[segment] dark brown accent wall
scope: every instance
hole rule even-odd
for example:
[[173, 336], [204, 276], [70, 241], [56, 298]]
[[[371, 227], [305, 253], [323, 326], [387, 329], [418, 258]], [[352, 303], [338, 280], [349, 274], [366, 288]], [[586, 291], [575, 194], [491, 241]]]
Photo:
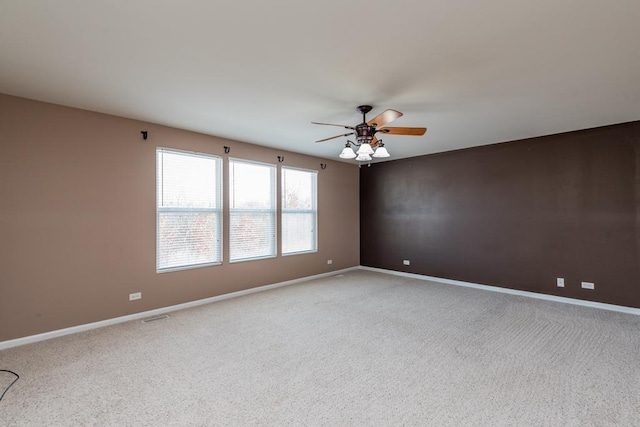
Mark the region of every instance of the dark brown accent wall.
[[[640, 121], [623, 124], [382, 163], [360, 170], [361, 264], [367, 266], [633, 307], [640, 307]], [[581, 281], [595, 282], [595, 290], [581, 289]], [[566, 278], [566, 288], [556, 287], [556, 277]], [[403, 266], [403, 259], [411, 260], [410, 266]]]
[[[0, 341], [13, 339], [191, 301], [359, 265], [358, 170], [355, 165], [302, 155], [128, 119], [49, 104], [0, 94]], [[228, 259], [228, 231], [224, 233], [225, 262], [221, 265], [160, 274], [156, 274], [155, 147], [167, 147], [220, 155], [224, 160], [224, 172], [229, 171], [223, 146], [232, 147], [229, 156], [277, 164], [277, 155], [285, 155], [284, 165], [318, 170], [318, 220], [319, 247], [316, 253], [229, 264]], [[128, 302], [128, 294], [142, 291], [142, 300]], [[141, 130], [149, 131], [148, 141], [142, 140]], [[224, 203], [224, 219], [228, 223], [228, 204]], [[323, 171], [320, 162], [328, 164]]]

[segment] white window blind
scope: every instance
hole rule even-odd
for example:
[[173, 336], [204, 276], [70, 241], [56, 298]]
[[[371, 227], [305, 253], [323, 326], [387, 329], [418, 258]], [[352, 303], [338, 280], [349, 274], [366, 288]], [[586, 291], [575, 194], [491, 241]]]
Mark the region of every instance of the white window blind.
[[291, 254], [317, 251], [317, 172], [314, 171], [282, 167], [281, 177], [282, 195], [282, 254]]
[[230, 221], [229, 228], [230, 250], [230, 262], [271, 257], [276, 256], [276, 166], [272, 165], [235, 159], [229, 159], [229, 177]]
[[157, 271], [180, 269], [222, 263], [222, 243], [221, 159], [215, 156], [158, 148], [156, 152], [157, 170]]

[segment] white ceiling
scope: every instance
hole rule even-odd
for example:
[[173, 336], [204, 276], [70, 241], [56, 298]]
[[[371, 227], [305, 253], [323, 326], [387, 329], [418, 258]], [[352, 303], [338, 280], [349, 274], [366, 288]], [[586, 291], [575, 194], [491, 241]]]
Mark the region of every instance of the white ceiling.
[[328, 0], [309, 2], [298, 0], [238, 1], [184, 0], [0, 0], [0, 92], [8, 94], [122, 116], [322, 157], [336, 158], [346, 138], [317, 144], [313, 141], [342, 133], [342, 129], [309, 124], [314, 121], [356, 125], [361, 118], [354, 108], [362, 103], [374, 105], [373, 115], [391, 107], [406, 114], [391, 126], [426, 126], [430, 130], [423, 136], [384, 136], [393, 159], [562, 132], [640, 119], [640, 1], [636, 0], [421, 0], [368, 1]]

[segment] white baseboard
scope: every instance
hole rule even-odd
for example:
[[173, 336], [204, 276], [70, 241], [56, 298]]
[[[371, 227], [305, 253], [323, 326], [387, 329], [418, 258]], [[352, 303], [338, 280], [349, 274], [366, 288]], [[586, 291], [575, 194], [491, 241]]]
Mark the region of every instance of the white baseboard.
[[526, 291], [517, 290], [473, 283], [424, 275], [396, 271], [370, 267], [360, 266], [360, 269], [411, 278], [429, 281], [490, 291], [522, 296], [539, 299], [589, 307], [629, 314], [640, 315], [640, 309], [636, 308], [596, 302], [571, 298], [557, 296]]
[[478, 289], [552, 301], [595, 308], [635, 315], [640, 315], [640, 309], [636, 308], [576, 299], [532, 292], [511, 289], [436, 277], [363, 266], [344, 269], [253, 288], [180, 304], [151, 310], [62, 329], [6, 341], [0, 342], [0, 350], [11, 348], [62, 336], [135, 320], [143, 319], [172, 312], [250, 294], [304, 282], [315, 279], [333, 276], [360, 269], [410, 278]]
[[359, 267], [351, 267], [344, 269], [315, 275], [258, 287], [239, 291], [194, 301], [132, 314], [115, 318], [94, 322], [39, 334], [0, 342], [0, 350], [28, 344], [62, 336], [90, 330], [139, 319], [143, 319], [179, 310], [185, 309], [241, 296], [304, 282], [315, 279], [333, 276], [355, 270], [359, 270]]

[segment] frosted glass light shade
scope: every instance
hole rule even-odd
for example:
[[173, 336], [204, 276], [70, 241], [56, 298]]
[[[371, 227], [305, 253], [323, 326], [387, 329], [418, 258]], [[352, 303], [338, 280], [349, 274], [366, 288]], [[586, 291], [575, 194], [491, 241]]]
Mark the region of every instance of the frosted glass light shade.
[[379, 147], [378, 147], [373, 155], [373, 157], [378, 158], [383, 158], [390, 157], [390, 155], [386, 149], [385, 147], [381, 146]]
[[356, 158], [356, 160], [362, 162], [366, 161], [370, 161], [371, 160], [371, 156], [368, 154], [364, 154], [360, 153]]
[[356, 157], [356, 154], [350, 146], [348, 146], [344, 148], [340, 154], [339, 157], [345, 159], [352, 159]]
[[374, 153], [373, 149], [372, 149], [370, 144], [366, 143], [365, 143], [361, 145], [357, 152], [357, 154], [362, 155], [362, 154], [369, 155]]

